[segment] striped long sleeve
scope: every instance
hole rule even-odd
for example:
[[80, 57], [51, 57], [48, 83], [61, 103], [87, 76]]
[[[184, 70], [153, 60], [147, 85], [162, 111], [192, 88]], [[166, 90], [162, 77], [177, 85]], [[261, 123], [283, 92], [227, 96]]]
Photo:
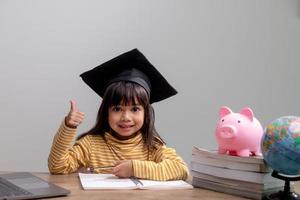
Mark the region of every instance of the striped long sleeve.
[[76, 134], [76, 129], [70, 128], [67, 127], [64, 122], [61, 125], [54, 138], [50, 154], [48, 160], [48, 165], [49, 171], [53, 174], [66, 174], [71, 173], [77, 170], [81, 166], [86, 166], [89, 160], [89, 154], [90, 156], [89, 147], [90, 145], [87, 137], [82, 140], [78, 141], [73, 145]]
[[155, 152], [153, 156], [153, 161], [149, 161], [133, 160], [134, 176], [144, 179], [148, 179], [164, 181], [169, 180], [176, 180], [181, 179], [186, 180], [188, 176], [188, 169], [186, 165], [182, 159], [177, 155], [175, 150], [171, 148], [167, 148], [166, 146], [163, 146]]
[[[149, 152], [145, 145], [141, 134], [138, 134], [134, 137], [127, 140], [119, 140], [111, 135], [110, 133], [106, 133], [102, 136], [100, 135], [86, 135], [74, 143], [76, 133], [76, 129], [68, 128], [63, 122], [61, 125], [54, 138], [50, 154], [48, 160], [49, 171], [53, 174], [66, 174], [74, 172], [83, 167], [90, 167], [95, 168], [99, 167], [112, 166], [116, 161], [123, 160], [132, 160], [134, 177], [155, 180], [167, 180], [186, 179], [188, 175], [188, 169], [181, 157], [177, 155], [174, 149], [163, 146], [157, 146], [157, 149]], [[97, 173], [111, 173], [106, 169], [96, 170]]]

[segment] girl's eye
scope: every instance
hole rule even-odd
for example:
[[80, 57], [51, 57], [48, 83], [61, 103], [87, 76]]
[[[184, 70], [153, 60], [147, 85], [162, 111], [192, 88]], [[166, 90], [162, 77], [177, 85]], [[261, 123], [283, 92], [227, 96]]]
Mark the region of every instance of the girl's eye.
[[134, 112], [137, 112], [141, 110], [139, 107], [136, 106], [132, 108], [133, 113]]
[[115, 107], [112, 107], [112, 111], [117, 112], [121, 111], [121, 107], [117, 106], [113, 106]]

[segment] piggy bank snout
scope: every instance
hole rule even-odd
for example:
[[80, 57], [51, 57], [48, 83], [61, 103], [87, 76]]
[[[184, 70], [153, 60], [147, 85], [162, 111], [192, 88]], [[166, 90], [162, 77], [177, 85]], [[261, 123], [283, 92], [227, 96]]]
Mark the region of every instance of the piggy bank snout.
[[221, 138], [225, 138], [227, 139], [235, 137], [235, 136], [237, 132], [237, 131], [236, 127], [235, 127], [231, 125], [225, 125], [221, 127], [220, 130], [219, 134]]

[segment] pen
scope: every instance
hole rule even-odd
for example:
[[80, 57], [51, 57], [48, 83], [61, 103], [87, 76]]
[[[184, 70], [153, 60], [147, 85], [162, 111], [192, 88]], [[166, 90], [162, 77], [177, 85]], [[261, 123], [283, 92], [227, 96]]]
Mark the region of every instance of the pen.
[[132, 177], [129, 177], [136, 185], [141, 184], [139, 185], [143, 186], [143, 183], [137, 178], [133, 176], [130, 176]]
[[88, 170], [86, 171], [93, 172], [95, 171], [93, 170], [101, 169], [99, 170], [103, 169], [103, 170], [107, 169], [111, 169], [115, 166], [100, 166], [98, 167], [91, 167], [85, 168]]
[[101, 166], [97, 167], [90, 167], [93, 169], [109, 169], [115, 167], [113, 166]]

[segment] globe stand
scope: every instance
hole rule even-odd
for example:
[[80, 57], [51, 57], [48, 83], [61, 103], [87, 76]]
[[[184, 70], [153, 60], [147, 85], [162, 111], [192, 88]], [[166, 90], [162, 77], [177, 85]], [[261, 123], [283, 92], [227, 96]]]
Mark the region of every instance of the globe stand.
[[273, 170], [272, 175], [273, 177], [278, 178], [285, 181], [284, 191], [280, 191], [266, 196], [262, 199], [267, 200], [300, 200], [300, 198], [299, 194], [295, 193], [296, 192], [291, 191], [290, 185], [290, 181], [296, 181], [300, 180], [300, 176], [293, 177], [289, 176], [281, 175], [277, 171]]

